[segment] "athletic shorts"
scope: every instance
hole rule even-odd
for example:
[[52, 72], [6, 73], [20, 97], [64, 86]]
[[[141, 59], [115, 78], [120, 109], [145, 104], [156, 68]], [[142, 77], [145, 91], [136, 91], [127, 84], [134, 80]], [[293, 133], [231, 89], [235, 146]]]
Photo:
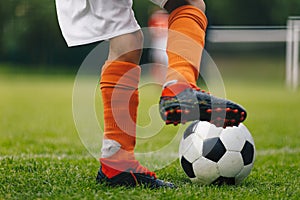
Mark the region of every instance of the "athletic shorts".
[[[125, 34], [134, 32], [140, 29], [140, 27], [135, 19], [133, 10], [132, 9], [132, 0], [56, 0], [56, 8], [59, 22], [62, 33], [69, 47], [70, 46], [74, 46], [87, 44], [99, 41], [106, 40]], [[163, 7], [168, 0], [150, 0], [154, 3], [162, 7]]]
[[87, 44], [99, 41], [106, 40], [125, 34], [134, 32], [141, 29], [136, 20], [132, 8], [132, 0], [56, 0], [56, 7], [60, 28], [68, 46], [74, 46]]

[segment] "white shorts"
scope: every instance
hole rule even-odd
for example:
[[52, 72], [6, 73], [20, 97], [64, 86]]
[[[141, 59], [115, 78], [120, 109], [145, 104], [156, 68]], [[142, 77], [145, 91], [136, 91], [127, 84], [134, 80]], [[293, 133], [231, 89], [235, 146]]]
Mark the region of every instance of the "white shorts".
[[70, 46], [74, 46], [86, 44], [108, 39], [125, 34], [134, 32], [140, 29], [140, 27], [135, 19], [133, 10], [132, 9], [132, 0], [56, 0], [56, 6], [58, 18], [62, 33], [69, 47]]

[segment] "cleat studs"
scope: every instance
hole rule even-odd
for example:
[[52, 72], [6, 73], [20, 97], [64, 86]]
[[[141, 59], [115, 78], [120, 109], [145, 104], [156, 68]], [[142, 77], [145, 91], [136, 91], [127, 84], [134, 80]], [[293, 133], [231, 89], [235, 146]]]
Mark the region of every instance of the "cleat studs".
[[174, 111], [176, 110], [173, 109], [169, 110], [170, 115], [171, 114], [175, 112]]
[[233, 110], [234, 113], [237, 114], [239, 112], [238, 109]]
[[224, 119], [220, 117], [217, 117], [216, 120], [219, 121], [224, 121]]
[[226, 112], [230, 112], [231, 110], [231, 108], [226, 108]]
[[216, 108], [215, 111], [218, 112], [222, 112], [222, 108]]
[[180, 110], [176, 110], [176, 113], [182, 113], [182, 110], [178, 109]]
[[230, 121], [232, 124], [236, 123], [236, 120], [235, 119], [231, 119]]
[[169, 112], [167, 111], [165, 111], [164, 114], [164, 116], [168, 116]]
[[241, 116], [240, 121], [244, 121], [244, 117], [242, 117]]
[[211, 109], [207, 109], [206, 111], [207, 113], [211, 113], [213, 111]]
[[187, 110], [184, 110], [185, 115], [186, 114], [189, 114], [190, 112], [190, 111], [186, 109]]
[[241, 112], [241, 116], [245, 116], [245, 112]]
[[166, 125], [168, 125], [172, 123], [170, 120], [167, 120], [166, 123]]

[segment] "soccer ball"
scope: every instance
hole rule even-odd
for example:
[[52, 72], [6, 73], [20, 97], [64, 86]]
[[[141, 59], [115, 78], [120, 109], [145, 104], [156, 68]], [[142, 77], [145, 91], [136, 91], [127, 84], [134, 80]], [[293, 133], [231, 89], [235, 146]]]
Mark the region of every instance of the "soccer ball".
[[183, 137], [180, 143], [179, 152], [179, 161], [186, 175], [190, 178], [192, 182], [198, 182], [202, 184], [213, 184], [220, 185], [224, 184], [235, 185], [240, 184], [250, 173], [253, 167], [255, 156], [255, 147], [253, 138], [247, 128], [242, 123], [238, 126], [222, 128], [223, 127], [217, 127], [209, 122], [199, 121], [194, 121], [185, 131]]

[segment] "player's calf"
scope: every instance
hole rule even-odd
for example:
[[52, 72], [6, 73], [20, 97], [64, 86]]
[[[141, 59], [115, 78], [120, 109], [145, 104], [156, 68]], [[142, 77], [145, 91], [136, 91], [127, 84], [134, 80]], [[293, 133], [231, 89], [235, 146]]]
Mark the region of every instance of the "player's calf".
[[198, 8], [202, 11], [205, 12], [205, 8], [206, 8], [205, 4], [203, 0], [169, 0], [165, 3], [164, 8], [170, 13], [176, 9], [182, 6], [189, 5], [190, 5], [194, 6]]

